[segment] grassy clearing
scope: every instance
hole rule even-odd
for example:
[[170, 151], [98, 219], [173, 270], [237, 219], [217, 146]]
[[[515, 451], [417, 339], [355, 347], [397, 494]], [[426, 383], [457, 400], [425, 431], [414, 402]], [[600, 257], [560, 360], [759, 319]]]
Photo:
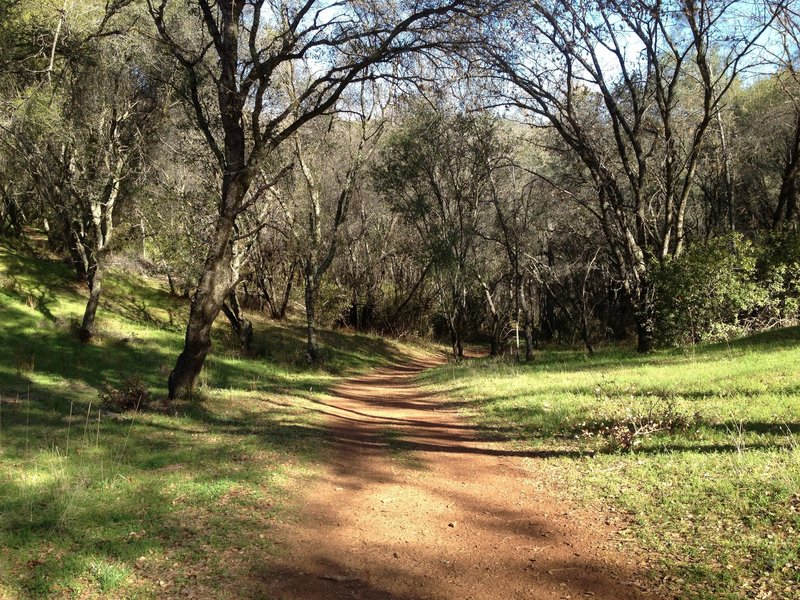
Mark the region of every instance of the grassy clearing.
[[159, 282], [116, 272], [105, 286], [96, 342], [81, 345], [73, 331], [84, 307], [84, 295], [67, 266], [0, 245], [0, 597], [228, 597], [243, 595], [274, 548], [274, 530], [293, 515], [289, 499], [295, 486], [312, 474], [322, 438], [321, 421], [313, 406], [339, 376], [392, 362], [404, 349], [374, 337], [322, 332], [327, 358], [321, 370], [305, 366], [302, 327], [257, 321], [254, 356], [240, 357], [222, 320], [215, 334], [215, 351], [203, 374], [198, 401], [178, 406], [177, 416], [155, 413], [114, 414], [99, 407], [100, 393], [135, 376], [158, 398], [166, 395], [166, 377], [181, 346], [187, 306], [166, 294]]
[[[800, 330], [795, 328], [759, 335], [730, 344], [701, 347], [688, 351], [667, 351], [644, 357], [628, 352], [606, 350], [590, 358], [574, 351], [541, 352], [533, 365], [521, 365], [481, 359], [443, 367], [422, 376], [427, 386], [442, 392], [489, 429], [501, 431], [509, 440], [529, 448], [549, 465], [551, 475], [577, 498], [603, 500], [625, 519], [641, 544], [652, 551], [659, 579], [680, 598], [800, 598], [800, 344]], [[637, 427], [642, 433], [630, 439]]]

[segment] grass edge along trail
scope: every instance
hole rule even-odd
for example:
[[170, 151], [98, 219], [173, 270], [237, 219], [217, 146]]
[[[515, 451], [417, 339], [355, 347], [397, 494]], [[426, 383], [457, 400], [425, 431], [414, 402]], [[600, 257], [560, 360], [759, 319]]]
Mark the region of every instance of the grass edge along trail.
[[639, 356], [632, 352], [606, 349], [591, 357], [573, 351], [542, 351], [531, 365], [518, 365], [506, 360], [477, 359], [441, 367], [422, 375], [420, 381], [430, 389], [452, 399], [455, 406], [487, 429], [522, 447], [541, 452], [536, 472], [546, 472], [553, 485], [572, 500], [607, 510], [611, 519], [622, 526], [620, 548], [630, 538], [646, 549], [653, 566], [653, 584], [674, 597], [699, 599], [800, 598], [800, 343], [800, 329], [791, 327], [723, 344]]
[[100, 396], [110, 390], [143, 390], [157, 400], [166, 396], [166, 376], [180, 349], [188, 308], [184, 301], [169, 297], [162, 282], [113, 270], [104, 288], [97, 339], [83, 346], [73, 332], [84, 308], [85, 294], [66, 265], [0, 244], [0, 598], [41, 597], [228, 597], [245, 594], [255, 586], [269, 556], [282, 550], [273, 544], [275, 530], [296, 515], [291, 496], [315, 472], [325, 432], [315, 405], [338, 378], [393, 362], [420, 349], [370, 336], [324, 331], [320, 335], [326, 354], [322, 369], [306, 366], [302, 326], [274, 324], [256, 317], [255, 348], [251, 357], [240, 356], [223, 318], [216, 326], [213, 352], [201, 377], [197, 402], [177, 405], [178, 415], [139, 411], [117, 414], [100, 405]]

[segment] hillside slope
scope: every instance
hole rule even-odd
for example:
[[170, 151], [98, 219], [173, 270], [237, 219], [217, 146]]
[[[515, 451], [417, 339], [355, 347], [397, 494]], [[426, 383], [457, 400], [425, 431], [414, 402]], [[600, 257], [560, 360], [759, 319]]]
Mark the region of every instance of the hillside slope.
[[454, 394], [454, 404], [489, 430], [500, 431], [506, 440], [540, 456], [533, 465], [541, 472], [541, 462], [550, 464], [551, 484], [571, 499], [580, 498], [608, 511], [610, 522], [627, 527], [618, 547], [624, 553], [632, 540], [651, 551], [651, 569], [678, 598], [800, 598], [800, 328], [788, 328], [753, 336], [730, 343], [661, 351], [644, 356], [622, 349], [604, 348], [591, 358], [574, 351], [542, 351], [533, 363], [524, 365], [483, 359], [431, 371], [423, 376], [430, 392]]
[[195, 402], [175, 405], [169, 413], [135, 411], [118, 414], [100, 405], [101, 396], [111, 390], [146, 390], [157, 403], [166, 395], [166, 377], [180, 348], [188, 307], [183, 301], [169, 296], [159, 281], [115, 271], [109, 277], [98, 314], [100, 331], [90, 345], [80, 344], [73, 329], [83, 310], [85, 294], [66, 265], [0, 244], [0, 574], [0, 597], [126, 597], [185, 594], [201, 597], [230, 597], [250, 555], [273, 552], [270, 531], [294, 513], [286, 498], [312, 473], [323, 433], [315, 405], [339, 375], [356, 373], [394, 361], [409, 349], [374, 337], [322, 331], [321, 338], [327, 353], [323, 369], [306, 367], [301, 326], [277, 325], [256, 317], [255, 350], [250, 358], [236, 351], [223, 318], [217, 323], [214, 351], [204, 372]]

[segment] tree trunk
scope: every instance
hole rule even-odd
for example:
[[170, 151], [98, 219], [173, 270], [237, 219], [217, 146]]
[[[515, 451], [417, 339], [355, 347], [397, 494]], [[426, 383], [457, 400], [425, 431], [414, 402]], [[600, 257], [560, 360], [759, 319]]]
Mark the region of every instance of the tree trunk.
[[[540, 295], [541, 314], [539, 319], [540, 327], [540, 339], [550, 342], [554, 341], [555, 337], [555, 322], [556, 318], [555, 313], [556, 303], [553, 296], [553, 292], [549, 288], [549, 286], [545, 286]], [[546, 254], [548, 267], [550, 273], [554, 273], [555, 263], [555, 254], [551, 245], [548, 243]]]
[[791, 147], [787, 151], [785, 162], [781, 178], [781, 186], [778, 199], [778, 204], [775, 211], [773, 219], [773, 228], [778, 228], [785, 222], [791, 220], [796, 207], [797, 189], [797, 179], [800, 174], [800, 117], [798, 117], [795, 122], [794, 134]]
[[94, 334], [94, 329], [96, 313], [101, 295], [102, 286], [102, 282], [104, 274], [104, 259], [98, 256], [93, 267], [88, 270], [87, 281], [90, 291], [79, 333], [80, 340], [85, 343], [90, 341]]
[[184, 347], [168, 380], [169, 399], [173, 399], [182, 395], [191, 393], [207, 356], [211, 349], [211, 328], [235, 282], [236, 276], [232, 263], [233, 255], [231, 240], [233, 228], [233, 218], [224, 215], [219, 217], [206, 263], [191, 305], [190, 314], [185, 337]]
[[530, 310], [523, 310], [524, 324], [525, 348], [525, 356], [524, 360], [528, 362], [534, 359], [534, 341], [532, 321]]
[[316, 335], [316, 318], [315, 311], [317, 287], [313, 275], [306, 274], [305, 279], [305, 300], [307, 327], [307, 357], [310, 362], [317, 363], [321, 360], [321, 354]]
[[500, 354], [502, 343], [502, 325], [500, 316], [496, 311], [492, 315], [492, 331], [491, 336], [489, 357], [496, 357]]
[[360, 316], [360, 331], [367, 331], [371, 329], [373, 324], [373, 318], [375, 310], [375, 301], [371, 293], [368, 294], [365, 302], [361, 309]]
[[594, 356], [594, 351], [593, 346], [591, 342], [591, 337], [589, 331], [586, 312], [582, 311], [581, 315], [581, 319], [580, 330], [583, 341], [589, 356]]
[[498, 285], [490, 286], [479, 277], [479, 280], [483, 288], [492, 321], [492, 325], [489, 357], [495, 357], [499, 354], [501, 330], [501, 321], [500, 316], [493, 298], [493, 293]]
[[451, 344], [454, 358], [457, 360], [462, 360], [464, 355], [463, 350], [463, 341], [458, 333], [455, 328], [451, 328]]
[[166, 274], [171, 296], [176, 297], [180, 296], [175, 285], [174, 279], [171, 273], [167, 272]]
[[222, 310], [230, 322], [239, 342], [240, 349], [245, 352], [249, 352], [251, 346], [253, 335], [253, 325], [244, 315], [237, 297], [235, 288], [230, 294], [227, 302], [222, 304]]
[[291, 296], [292, 289], [295, 276], [295, 267], [293, 266], [290, 272], [287, 280], [279, 309], [277, 313], [277, 319], [282, 320], [286, 318], [287, 309]]
[[796, 207], [797, 189], [795, 177], [785, 176], [782, 182], [779, 194], [778, 203], [773, 220], [773, 228], [778, 229], [785, 223], [791, 221]]
[[530, 362], [533, 358], [534, 349], [533, 326], [533, 317], [531, 309], [531, 304], [523, 288], [523, 278], [517, 277], [518, 283], [517, 294], [519, 305], [523, 318], [523, 330], [525, 341], [525, 362]]
[[448, 323], [450, 330], [451, 346], [454, 358], [457, 360], [463, 359], [463, 342], [461, 338], [461, 333], [457, 324], [459, 315], [450, 313], [448, 316]]
[[67, 229], [71, 238], [72, 243], [68, 243], [69, 252], [76, 274], [78, 281], [88, 281], [90, 277], [90, 267], [88, 257], [81, 237], [77, 232], [70, 228]]

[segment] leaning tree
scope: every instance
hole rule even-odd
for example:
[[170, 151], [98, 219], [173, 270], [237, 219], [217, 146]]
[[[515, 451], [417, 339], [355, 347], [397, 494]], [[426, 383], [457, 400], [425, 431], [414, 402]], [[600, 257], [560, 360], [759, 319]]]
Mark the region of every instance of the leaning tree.
[[[365, 0], [274, 0], [190, 0], [147, 0], [159, 41], [186, 73], [181, 92], [215, 160], [219, 178], [218, 209], [202, 273], [190, 309], [184, 347], [169, 378], [169, 398], [191, 390], [211, 348], [210, 330], [224, 303], [237, 284], [253, 237], [266, 225], [256, 213], [265, 195], [289, 170], [288, 153], [279, 151], [291, 137], [312, 120], [335, 111], [342, 94], [353, 84], [378, 77], [384, 71], [395, 77], [397, 59], [417, 51], [430, 52], [436, 47], [440, 31], [452, 21], [486, 8], [485, 3], [468, 0], [440, 0], [385, 2]], [[303, 87], [288, 95], [280, 79], [300, 72]], [[394, 69], [382, 68], [391, 63]]]

